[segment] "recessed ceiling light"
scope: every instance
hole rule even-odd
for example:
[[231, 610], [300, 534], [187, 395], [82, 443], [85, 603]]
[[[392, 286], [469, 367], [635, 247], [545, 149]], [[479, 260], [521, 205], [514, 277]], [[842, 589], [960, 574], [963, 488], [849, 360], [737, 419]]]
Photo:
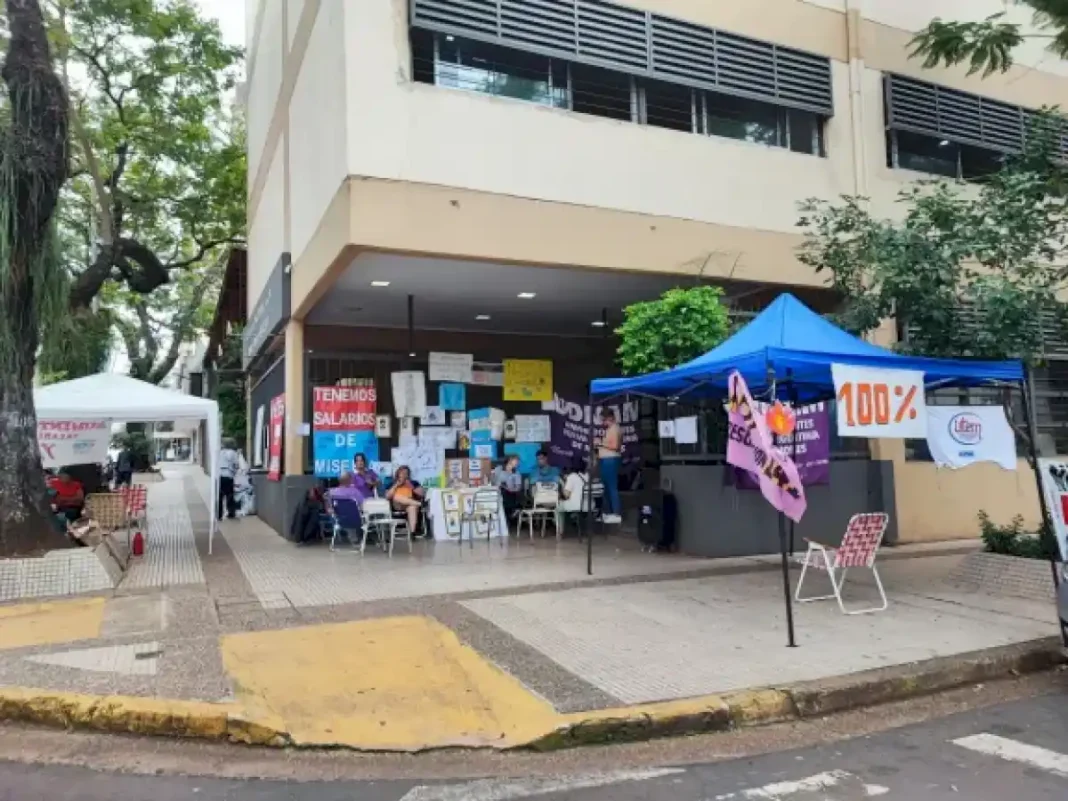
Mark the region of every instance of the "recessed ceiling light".
[[601, 320], [595, 320], [590, 324], [594, 327], [603, 327], [605, 326], [605, 322]]
[[536, 293], [530, 292], [521, 292], [516, 296], [521, 299], [533, 299], [536, 297]]
[[939, 146], [942, 147], [947, 147], [950, 145], [950, 141], [944, 139], [939, 142]]
[[476, 321], [489, 321], [491, 318], [491, 316], [487, 314], [480, 314], [475, 317]]
[[370, 284], [374, 287], [386, 287], [390, 286], [390, 281], [377, 280], [373, 280]]

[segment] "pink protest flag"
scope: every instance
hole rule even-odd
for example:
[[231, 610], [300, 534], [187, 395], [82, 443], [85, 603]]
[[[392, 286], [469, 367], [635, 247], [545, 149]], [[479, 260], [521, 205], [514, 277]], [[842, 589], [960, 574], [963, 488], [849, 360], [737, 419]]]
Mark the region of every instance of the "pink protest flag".
[[808, 506], [797, 467], [792, 460], [775, 447], [764, 416], [757, 412], [745, 381], [737, 371], [729, 376], [727, 462], [752, 474], [758, 479], [762, 494], [771, 505], [796, 522], [800, 520]]

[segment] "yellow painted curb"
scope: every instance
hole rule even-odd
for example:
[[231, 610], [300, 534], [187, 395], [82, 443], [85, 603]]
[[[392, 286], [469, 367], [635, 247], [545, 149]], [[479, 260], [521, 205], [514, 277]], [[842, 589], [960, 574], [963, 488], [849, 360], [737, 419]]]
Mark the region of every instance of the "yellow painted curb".
[[0, 719], [26, 722], [61, 728], [78, 728], [110, 732], [220, 740], [260, 745], [286, 745], [289, 741], [288, 734], [248, 719], [236, 705], [125, 696], [99, 696], [15, 687], [0, 688]]

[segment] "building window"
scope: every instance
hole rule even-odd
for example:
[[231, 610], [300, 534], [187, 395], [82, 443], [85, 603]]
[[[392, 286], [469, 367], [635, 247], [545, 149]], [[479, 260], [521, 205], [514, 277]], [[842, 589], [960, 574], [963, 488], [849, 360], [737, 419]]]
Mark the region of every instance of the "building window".
[[569, 67], [570, 109], [577, 112], [626, 121], [637, 121], [637, 99], [635, 79], [625, 74], [586, 65], [571, 63]]
[[523, 100], [539, 104], [563, 108], [568, 108], [567, 64], [535, 54], [439, 34], [429, 36], [413, 36], [413, 71], [417, 78], [440, 86]]
[[1000, 170], [1004, 163], [1005, 154], [991, 149], [976, 146], [959, 144], [943, 138], [901, 130], [890, 129], [887, 133], [888, 166], [963, 180], [979, 180]]
[[635, 77], [622, 72], [548, 57], [412, 27], [413, 79], [418, 82], [512, 98], [586, 114], [681, 131], [724, 137], [816, 155], [824, 156], [823, 115], [777, 106], [770, 103], [695, 89], [666, 81]]

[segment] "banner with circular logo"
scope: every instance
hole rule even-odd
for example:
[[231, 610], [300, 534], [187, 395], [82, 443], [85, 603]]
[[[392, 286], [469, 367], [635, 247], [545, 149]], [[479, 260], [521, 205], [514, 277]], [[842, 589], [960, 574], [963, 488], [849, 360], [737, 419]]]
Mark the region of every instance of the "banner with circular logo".
[[927, 406], [927, 443], [933, 459], [940, 467], [961, 468], [979, 462], [993, 462], [1008, 470], [1015, 470], [1017, 466], [1015, 438], [1002, 406]]

